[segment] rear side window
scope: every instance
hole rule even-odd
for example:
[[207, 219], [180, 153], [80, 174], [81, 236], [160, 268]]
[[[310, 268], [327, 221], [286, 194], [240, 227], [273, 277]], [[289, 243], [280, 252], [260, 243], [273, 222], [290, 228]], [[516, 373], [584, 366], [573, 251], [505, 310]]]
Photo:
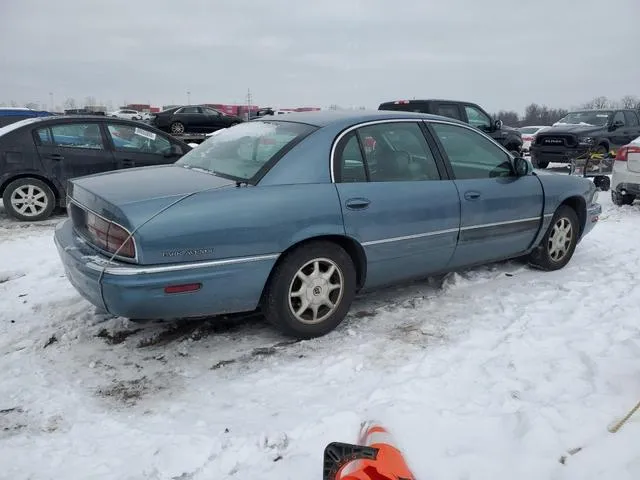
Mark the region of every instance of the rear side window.
[[336, 150], [336, 158], [341, 158], [341, 182], [345, 183], [360, 182], [367, 182], [367, 177], [365, 167], [364, 158], [358, 140], [358, 138], [355, 131], [351, 132], [341, 141]]
[[158, 154], [165, 154], [169, 152], [171, 148], [171, 143], [165, 138], [149, 130], [135, 126], [119, 124], [108, 124], [108, 130], [115, 148], [117, 151]]
[[626, 121], [627, 126], [636, 126], [639, 124], [637, 115], [633, 112], [625, 111], [624, 114]]
[[41, 141], [46, 145], [52, 145], [60, 147], [89, 149], [100, 150], [104, 149], [102, 136], [99, 124], [95, 123], [70, 123], [68, 124], [55, 125], [48, 128], [38, 129], [37, 134]]
[[425, 113], [429, 113], [428, 106], [427, 102], [411, 101], [407, 103], [401, 103], [389, 102], [381, 104], [378, 109], [386, 111], [401, 111], [406, 112]]
[[460, 111], [457, 105], [453, 104], [438, 104], [436, 108], [436, 114], [442, 116], [459, 120], [463, 120], [462, 115], [461, 117]]

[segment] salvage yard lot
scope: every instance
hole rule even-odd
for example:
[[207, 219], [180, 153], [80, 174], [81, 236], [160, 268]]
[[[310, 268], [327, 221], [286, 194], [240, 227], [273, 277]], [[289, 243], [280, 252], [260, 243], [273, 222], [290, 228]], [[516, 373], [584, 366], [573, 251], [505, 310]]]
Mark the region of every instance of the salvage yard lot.
[[[392, 430], [419, 479], [640, 479], [640, 421], [633, 419], [614, 436], [605, 429], [640, 400], [640, 344], [638, 308], [640, 302], [640, 205], [614, 208], [606, 191], [599, 196], [604, 209], [599, 226], [578, 246], [574, 258], [564, 270], [548, 273], [533, 270], [518, 262], [507, 262], [362, 296], [356, 301], [347, 320], [336, 331], [316, 340], [293, 342], [279, 335], [256, 315], [193, 322], [136, 324], [97, 313], [67, 282], [52, 240], [53, 228], [63, 217], [37, 224], [14, 223], [0, 206], [0, 446], [2, 474], [5, 478], [238, 479], [319, 479], [324, 446], [331, 441], [355, 442], [361, 420], [377, 418]], [[558, 459], [576, 446], [585, 448], [562, 465]]]

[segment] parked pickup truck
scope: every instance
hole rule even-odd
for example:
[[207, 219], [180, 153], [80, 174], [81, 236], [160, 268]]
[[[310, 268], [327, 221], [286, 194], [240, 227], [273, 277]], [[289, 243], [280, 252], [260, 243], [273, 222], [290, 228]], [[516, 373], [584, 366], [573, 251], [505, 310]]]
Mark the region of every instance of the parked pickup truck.
[[462, 101], [429, 99], [427, 100], [402, 100], [386, 102], [379, 105], [378, 110], [406, 111], [433, 114], [456, 119], [467, 123], [483, 131], [507, 149], [517, 155], [521, 154], [523, 142], [521, 133], [514, 128], [504, 126], [501, 120], [493, 120], [478, 104]]
[[570, 163], [572, 158], [579, 158], [589, 153], [600, 153], [604, 154], [615, 151], [620, 147], [629, 143], [640, 135], [640, 118], [635, 110], [625, 109], [613, 109], [609, 110], [586, 110], [571, 112], [553, 125], [551, 128], [537, 134], [531, 146], [531, 156], [532, 164], [537, 168], [546, 168], [550, 162], [559, 163]]

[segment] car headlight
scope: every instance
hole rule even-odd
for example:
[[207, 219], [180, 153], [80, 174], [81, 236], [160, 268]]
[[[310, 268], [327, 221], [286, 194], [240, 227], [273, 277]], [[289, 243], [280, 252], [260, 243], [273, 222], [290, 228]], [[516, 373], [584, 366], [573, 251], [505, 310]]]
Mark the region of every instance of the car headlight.
[[589, 146], [594, 144], [595, 142], [595, 138], [593, 137], [583, 137], [578, 139], [578, 143], [581, 145], [587, 145]]

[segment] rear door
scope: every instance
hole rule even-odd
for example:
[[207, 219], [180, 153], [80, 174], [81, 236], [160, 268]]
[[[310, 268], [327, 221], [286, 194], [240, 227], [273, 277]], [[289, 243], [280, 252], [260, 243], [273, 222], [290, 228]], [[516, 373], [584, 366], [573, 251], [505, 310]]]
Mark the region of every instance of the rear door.
[[178, 121], [183, 124], [185, 128], [185, 132], [198, 132], [202, 130], [204, 118], [200, 108], [196, 106], [186, 106], [176, 111], [173, 116], [170, 122], [174, 122]]
[[49, 124], [44, 127], [34, 130], [34, 137], [41, 162], [48, 173], [56, 178], [66, 187], [67, 180], [77, 177], [114, 170], [117, 166], [112, 152], [107, 148], [107, 144], [99, 121], [79, 121], [71, 123]]
[[455, 250], [460, 220], [460, 203], [454, 182], [446, 178], [443, 164], [439, 166], [426, 139], [420, 121], [382, 121], [355, 129], [342, 137], [336, 146], [333, 163], [336, 186], [341, 203], [346, 234], [355, 239], [364, 247], [368, 265], [366, 287], [377, 286], [426, 275], [445, 269]]
[[543, 209], [543, 189], [536, 175], [515, 176], [510, 156], [501, 148], [481, 133], [469, 127], [429, 120], [428, 125], [448, 163], [448, 168], [460, 195], [461, 209], [461, 225], [457, 248], [450, 267], [455, 268], [512, 257], [527, 250], [532, 244], [541, 226]]
[[140, 126], [108, 121], [106, 125], [110, 144], [114, 155], [117, 168], [120, 169], [173, 163], [180, 158], [181, 154], [174, 153], [172, 149], [173, 142], [166, 136]]

